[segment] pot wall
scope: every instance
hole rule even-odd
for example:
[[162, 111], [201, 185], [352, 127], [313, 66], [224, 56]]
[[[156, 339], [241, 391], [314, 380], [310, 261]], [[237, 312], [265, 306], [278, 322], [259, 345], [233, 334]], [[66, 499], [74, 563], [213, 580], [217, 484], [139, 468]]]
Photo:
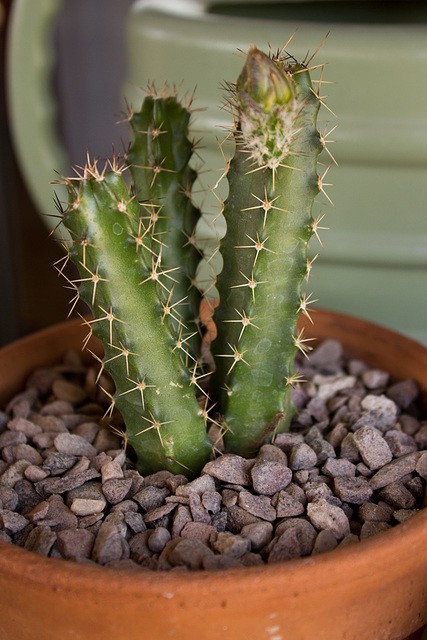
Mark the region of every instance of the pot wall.
[[[427, 616], [427, 510], [379, 536], [349, 548], [266, 568], [193, 573], [181, 572], [158, 573], [114, 570], [45, 558], [0, 541], [0, 640], [57, 640], [62, 637], [86, 640], [186, 640], [191, 637], [209, 640], [344, 640], [401, 640], [424, 624]], [[403, 337], [370, 324], [341, 315], [316, 312], [314, 329], [307, 327], [307, 333], [313, 333], [320, 338], [333, 337], [340, 339], [349, 353], [379, 367], [386, 368], [395, 376], [415, 378], [427, 395], [427, 349]], [[79, 320], [47, 330], [8, 347], [0, 353], [0, 379], [4, 385], [0, 398], [2, 403], [20, 387], [25, 376], [36, 366], [53, 363], [67, 347], [79, 348], [87, 329], [79, 325]], [[29, 362], [19, 363], [24, 355], [29, 357]]]

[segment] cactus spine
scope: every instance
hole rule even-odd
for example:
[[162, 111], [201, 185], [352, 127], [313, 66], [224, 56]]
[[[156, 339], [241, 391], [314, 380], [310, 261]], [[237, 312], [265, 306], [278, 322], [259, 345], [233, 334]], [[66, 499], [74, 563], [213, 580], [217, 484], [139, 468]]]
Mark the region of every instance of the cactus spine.
[[[215, 315], [218, 336], [213, 346], [217, 364], [217, 384], [223, 388], [222, 403], [227, 431], [225, 437], [228, 450], [251, 456], [274, 429], [285, 430], [292, 415], [291, 388], [295, 379], [293, 365], [297, 348], [304, 350], [304, 338], [297, 334], [296, 323], [301, 310], [306, 311], [306, 300], [300, 287], [307, 274], [307, 244], [317, 225], [311, 214], [313, 201], [319, 190], [319, 180], [316, 171], [317, 157], [323, 146], [315, 124], [320, 102], [312, 87], [308, 70], [291, 60], [271, 59], [254, 48], [250, 52], [234, 91], [236, 152], [227, 175], [231, 189], [223, 211], [227, 224], [227, 233], [221, 245], [224, 266], [217, 283], [220, 296], [220, 304]], [[277, 413], [283, 414], [280, 421], [271, 422]]]
[[195, 476], [212, 453], [207, 433], [211, 396], [223, 418], [226, 450], [249, 456], [276, 431], [286, 429], [292, 416], [291, 389], [297, 378], [292, 368], [297, 348], [305, 350], [304, 338], [296, 332], [296, 320], [301, 311], [307, 313], [308, 301], [300, 287], [308, 275], [307, 244], [313, 233], [317, 235], [318, 221], [312, 218], [312, 202], [323, 185], [316, 172], [317, 157], [324, 144], [315, 126], [320, 99], [313, 89], [307, 68], [280, 54], [272, 58], [252, 48], [234, 90], [235, 154], [225, 171], [229, 182], [229, 194], [223, 208], [228, 231], [220, 246], [224, 265], [217, 284], [221, 299], [215, 318], [218, 334], [212, 349], [217, 366], [209, 392], [201, 382], [201, 340], [196, 341], [200, 295], [193, 289], [198, 259], [193, 235], [200, 213], [192, 204], [191, 191], [196, 175], [189, 165], [194, 148], [188, 136], [190, 113], [173, 95], [149, 93], [139, 113], [129, 115], [135, 139], [128, 156], [132, 178], [130, 187], [121, 174], [129, 167], [113, 157], [101, 170], [91, 161], [75, 178], [66, 178], [70, 200], [62, 220], [72, 236], [68, 254], [80, 271], [78, 294], [92, 308], [91, 330], [103, 341], [105, 353], [103, 364], [117, 384], [113, 404], [121, 411], [126, 425], [126, 438], [137, 454], [139, 468], [144, 474], [163, 469]]

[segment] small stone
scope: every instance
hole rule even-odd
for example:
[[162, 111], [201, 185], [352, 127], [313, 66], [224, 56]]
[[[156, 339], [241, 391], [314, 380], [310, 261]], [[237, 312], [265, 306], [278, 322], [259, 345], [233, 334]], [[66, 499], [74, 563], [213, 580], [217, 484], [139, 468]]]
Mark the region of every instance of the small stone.
[[177, 487], [176, 491], [176, 495], [181, 496], [190, 496], [191, 493], [195, 493], [200, 496], [208, 491], [215, 491], [216, 488], [214, 478], [210, 475], [202, 475], [194, 480], [181, 485]]
[[241, 530], [245, 525], [261, 521], [258, 517], [253, 515], [243, 508], [236, 504], [236, 505], [225, 508], [227, 516], [227, 526], [229, 530], [233, 533], [240, 533]]
[[44, 501], [39, 503], [36, 507], [26, 514], [26, 516], [29, 521], [34, 523], [40, 521], [44, 520], [47, 516], [50, 504], [46, 501]]
[[132, 531], [135, 534], [139, 533], [147, 529], [143, 519], [142, 514], [130, 511], [126, 511], [124, 514], [124, 521], [126, 524]]
[[309, 503], [307, 506], [307, 514], [312, 524], [319, 530], [329, 529], [339, 542], [340, 540], [350, 533], [350, 528], [349, 521], [343, 510], [340, 507], [329, 504], [324, 498], [315, 502]]
[[416, 476], [408, 479], [403, 479], [403, 483], [406, 488], [410, 491], [415, 498], [417, 502], [421, 502], [423, 500], [424, 492], [424, 487], [425, 483], [423, 481], [420, 476]]
[[77, 456], [66, 453], [62, 453], [55, 451], [49, 451], [46, 456], [43, 465], [43, 470], [47, 471], [52, 476], [56, 476], [61, 475], [68, 470], [72, 468], [79, 459]]
[[336, 548], [338, 544], [337, 540], [330, 530], [321, 530], [316, 537], [314, 544], [313, 551], [314, 555], [326, 552], [331, 551]]
[[15, 461], [20, 460], [26, 460], [33, 465], [39, 465], [43, 463], [43, 458], [35, 448], [25, 443], [21, 443], [14, 448], [13, 452]]
[[98, 423], [91, 421], [83, 422], [75, 427], [73, 430], [73, 435], [77, 435], [80, 437], [82, 437], [90, 443], [93, 444], [94, 441], [100, 429], [100, 427]]
[[104, 522], [101, 526], [95, 540], [91, 556], [92, 559], [99, 564], [104, 565], [108, 562], [124, 559], [129, 557], [130, 553], [128, 544], [124, 538], [120, 533], [117, 526], [109, 522]]
[[24, 548], [44, 556], [48, 556], [57, 538], [57, 534], [50, 529], [50, 527], [42, 525], [33, 529], [27, 537], [24, 544]]
[[29, 524], [29, 520], [25, 517], [13, 511], [5, 509], [0, 509], [0, 526], [6, 533], [10, 535], [15, 534], [19, 532], [23, 529]]
[[40, 414], [44, 416], [54, 416], [61, 417], [67, 414], [73, 414], [74, 410], [72, 404], [66, 401], [59, 400], [55, 400], [47, 404], [40, 410]]
[[340, 459], [328, 458], [321, 470], [327, 477], [334, 478], [338, 476], [350, 477], [354, 477], [356, 474], [356, 467], [353, 463], [346, 459]]
[[125, 499], [129, 492], [131, 488], [132, 484], [132, 479], [120, 478], [112, 478], [102, 483], [102, 490], [105, 497], [110, 504], [115, 505], [119, 503]]
[[26, 443], [27, 439], [26, 435], [21, 431], [6, 431], [0, 434], [0, 449], [4, 449], [7, 447], [11, 447], [16, 446], [22, 443]]
[[37, 492], [44, 497], [45, 496], [53, 494], [60, 494], [69, 491], [82, 485], [88, 481], [93, 479], [99, 477], [99, 473], [94, 469], [89, 469], [85, 472], [65, 477], [55, 478], [47, 478], [39, 482], [35, 486]]
[[183, 538], [196, 538], [208, 546], [212, 539], [215, 539], [217, 534], [217, 530], [214, 526], [200, 522], [187, 522], [181, 530], [180, 535]]
[[309, 481], [303, 485], [307, 500], [310, 502], [324, 498], [332, 497], [332, 491], [326, 483], [319, 479]]
[[418, 431], [420, 427], [420, 423], [418, 419], [411, 415], [406, 414], [402, 414], [399, 418], [399, 422], [401, 426], [403, 432], [407, 433], [409, 435], [414, 436]]
[[407, 409], [419, 395], [419, 389], [417, 383], [411, 379], [407, 379], [398, 382], [389, 387], [386, 393], [388, 398], [394, 401], [397, 405], [403, 409]]
[[300, 547], [302, 556], [310, 555], [312, 551], [317, 532], [311, 523], [306, 518], [290, 518], [279, 524], [276, 528], [276, 536], [280, 537], [282, 533], [290, 529], [295, 529], [296, 534]]
[[201, 473], [207, 474], [228, 483], [238, 484], [246, 486], [251, 484], [250, 470], [254, 463], [254, 461], [248, 460], [240, 456], [233, 454], [226, 454], [219, 457], [215, 460], [206, 464]]
[[348, 433], [348, 429], [346, 427], [343, 423], [340, 422], [334, 426], [329, 433], [325, 435], [325, 440], [329, 442], [335, 449], [340, 446], [343, 440]]
[[269, 461], [259, 461], [251, 469], [252, 484], [255, 491], [260, 494], [270, 496], [287, 487], [290, 483], [292, 479], [292, 470], [281, 462]]
[[154, 553], [160, 553], [171, 539], [170, 533], [167, 528], [162, 527], [158, 527], [152, 531], [147, 541], [147, 545], [150, 550]]
[[0, 483], [0, 509], [7, 509], [13, 511], [15, 510], [18, 504], [18, 499], [19, 501], [18, 495], [14, 489], [6, 484]]
[[183, 505], [179, 505], [174, 514], [172, 523], [171, 532], [172, 538], [177, 538], [181, 533], [183, 529], [188, 522], [192, 522], [192, 518], [191, 513], [189, 507]]
[[15, 487], [16, 483], [24, 478], [24, 473], [26, 468], [31, 465], [29, 461], [23, 460], [19, 460], [8, 467], [4, 473], [0, 477], [1, 483], [13, 488]]
[[221, 500], [222, 502], [221, 494], [214, 490], [209, 490], [211, 491], [206, 491], [202, 494], [201, 498], [202, 502], [202, 506], [209, 512], [213, 514], [219, 513], [221, 508]]
[[420, 454], [416, 463], [415, 469], [418, 474], [425, 480], [427, 481], [427, 451], [425, 451]]
[[404, 476], [414, 471], [416, 467], [420, 455], [417, 451], [398, 458], [392, 461], [376, 472], [369, 481], [371, 486], [374, 490], [380, 489], [396, 481], [400, 480]]
[[241, 491], [238, 500], [238, 505], [253, 515], [267, 521], [273, 521], [277, 518], [276, 510], [272, 505], [270, 499], [266, 496], [258, 495], [260, 496], [254, 495], [247, 491]]
[[36, 491], [33, 484], [25, 479], [21, 479], [23, 480], [18, 480], [14, 486], [14, 490], [18, 496], [18, 505], [15, 510], [23, 515], [25, 515], [31, 511], [34, 507], [42, 501], [41, 497]]
[[95, 540], [95, 535], [90, 531], [86, 529], [77, 529], [75, 530], [65, 530], [57, 532], [57, 545], [59, 553], [66, 559], [90, 558]]
[[380, 500], [377, 504], [370, 502], [365, 503], [360, 506], [358, 512], [358, 516], [362, 522], [371, 521], [382, 522], [390, 522], [393, 514], [393, 509], [390, 505]]
[[49, 525], [52, 530], [57, 532], [59, 531], [77, 528], [77, 524], [78, 524], [76, 516], [64, 503], [61, 497], [56, 495], [54, 495], [49, 497], [47, 501], [49, 506], [47, 514], [43, 524]]
[[156, 528], [159, 526], [164, 526], [168, 528], [169, 521], [177, 505], [172, 503], [163, 505], [151, 510], [143, 516], [144, 522], [148, 528]]
[[326, 402], [338, 393], [346, 389], [353, 388], [356, 383], [356, 378], [352, 376], [335, 375], [327, 376], [317, 374], [313, 379], [314, 383], [319, 386], [318, 391], [318, 398], [324, 402]]
[[291, 433], [287, 432], [278, 434], [275, 439], [275, 446], [279, 448], [283, 451], [288, 455], [293, 447], [304, 442], [303, 434], [295, 433]]
[[108, 451], [121, 448], [122, 441], [120, 436], [115, 434], [111, 429], [105, 427], [100, 429], [93, 443], [93, 447], [95, 448], [95, 455], [100, 451], [108, 452]]
[[391, 525], [385, 522], [371, 521], [366, 521], [362, 526], [360, 534], [360, 540], [362, 541], [386, 531], [390, 529]]
[[101, 513], [105, 508], [106, 504], [106, 500], [99, 499], [83, 498], [74, 498], [71, 504], [70, 510], [77, 516], [85, 516], [97, 514]]
[[405, 522], [419, 512], [419, 509], [399, 509], [395, 511], [393, 515], [397, 522], [401, 523]]
[[389, 373], [385, 371], [378, 369], [368, 369], [362, 373], [361, 377], [362, 381], [366, 388], [371, 390], [386, 387], [389, 381], [390, 377]]
[[355, 464], [357, 464], [361, 459], [359, 449], [354, 438], [354, 433], [348, 433], [343, 439], [341, 443], [340, 452], [341, 459], [346, 459]]
[[237, 504], [238, 496], [238, 492], [230, 489], [223, 489], [221, 494], [222, 498], [222, 502], [224, 506], [229, 507], [233, 506]]
[[289, 465], [293, 472], [294, 471], [310, 469], [316, 465], [317, 461], [317, 455], [311, 447], [305, 443], [301, 443], [294, 446], [291, 450], [289, 457]]
[[229, 532], [222, 532], [218, 534], [213, 546], [214, 550], [220, 554], [239, 558], [249, 552], [251, 547], [251, 544], [249, 540], [238, 534], [233, 534]]
[[143, 510], [147, 512], [159, 507], [163, 504], [165, 499], [170, 493], [168, 489], [156, 487], [151, 485], [143, 488], [134, 495], [133, 494], [133, 499], [140, 505]]
[[379, 497], [396, 509], [412, 509], [416, 504], [416, 500], [410, 491], [400, 482], [394, 482], [379, 490]]
[[201, 498], [199, 494], [192, 492], [189, 496], [189, 506], [193, 521], [197, 522], [201, 522], [207, 524], [211, 524], [211, 517], [206, 508], [202, 504]]
[[366, 478], [362, 477], [347, 477], [339, 476], [334, 479], [334, 493], [344, 502], [348, 502], [352, 504], [362, 504], [370, 499], [373, 493], [373, 490]]
[[328, 441], [321, 437], [310, 440], [309, 445], [314, 450], [317, 455], [317, 464], [321, 465], [326, 462], [330, 458], [336, 458], [336, 454], [334, 448]]
[[80, 404], [86, 400], [87, 396], [85, 389], [77, 385], [67, 381], [63, 379], [58, 379], [53, 382], [52, 387], [52, 391], [57, 400], [68, 402], [74, 405]]
[[61, 453], [80, 456], [87, 456], [89, 457], [97, 455], [98, 450], [84, 438], [77, 435], [67, 433], [59, 433], [54, 440], [54, 444], [57, 450]]
[[415, 433], [414, 438], [418, 445], [419, 449], [423, 450], [427, 449], [427, 422], [422, 422], [420, 427], [416, 434]]
[[212, 524], [218, 532], [223, 531], [225, 531], [227, 528], [228, 515], [226, 511], [220, 511], [219, 513], [215, 514], [213, 514], [212, 519]]
[[326, 340], [310, 354], [310, 365], [320, 368], [331, 367], [337, 367], [342, 359], [343, 353], [341, 342], [331, 339]]
[[43, 432], [59, 433], [68, 431], [62, 419], [56, 416], [43, 416], [39, 414], [32, 414], [32, 421], [41, 427]]
[[287, 467], [287, 457], [285, 453], [282, 449], [277, 446], [270, 444], [262, 445], [258, 452], [257, 457], [257, 461], [268, 462], [278, 462], [283, 464]]
[[33, 422], [21, 417], [12, 420], [8, 423], [8, 427], [10, 431], [17, 431], [23, 433], [27, 438], [31, 438], [41, 433], [42, 431], [41, 427]]
[[396, 429], [392, 429], [385, 433], [384, 438], [389, 446], [392, 453], [394, 457], [399, 457], [403, 455], [417, 451], [418, 447], [416, 442], [413, 437], [407, 434], [402, 431]]
[[359, 538], [356, 534], [352, 533], [350, 533], [342, 539], [340, 543], [338, 544], [338, 548], [341, 548], [346, 547], [359, 542]]
[[397, 406], [392, 400], [384, 395], [367, 395], [362, 399], [361, 406], [363, 409], [380, 417], [380, 426], [384, 428], [394, 426], [397, 419]]
[[365, 426], [357, 430], [354, 434], [354, 440], [362, 458], [365, 463], [371, 470], [375, 470], [379, 469], [391, 461], [393, 457], [391, 450], [379, 431], [373, 427]]
[[278, 496], [276, 507], [277, 518], [286, 518], [301, 515], [305, 510], [304, 506], [301, 502], [290, 495], [285, 491], [281, 491]]
[[195, 570], [203, 568], [203, 563], [206, 557], [213, 556], [213, 552], [208, 547], [198, 540], [186, 538], [188, 539], [177, 539], [173, 548], [167, 556], [168, 563], [173, 566], [185, 566], [191, 570]]
[[253, 551], [259, 551], [267, 545], [271, 541], [273, 533], [273, 525], [269, 522], [256, 522], [244, 526], [241, 530], [240, 536], [250, 541], [250, 549]]
[[272, 547], [267, 560], [269, 564], [286, 561], [299, 558], [302, 554], [301, 547], [296, 528], [290, 528], [283, 532], [277, 539], [273, 540], [274, 545]]
[[63, 475], [68, 476], [78, 474], [86, 471], [91, 467], [91, 463], [88, 457], [82, 456], [74, 466]]

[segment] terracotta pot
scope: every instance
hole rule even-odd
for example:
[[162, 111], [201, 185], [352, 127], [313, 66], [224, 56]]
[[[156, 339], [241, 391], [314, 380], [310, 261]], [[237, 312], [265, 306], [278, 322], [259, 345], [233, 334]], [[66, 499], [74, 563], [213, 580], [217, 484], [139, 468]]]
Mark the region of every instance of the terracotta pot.
[[[108, 569], [45, 558], [5, 543], [0, 543], [0, 640], [58, 640], [64, 638], [87, 640], [180, 640], [191, 638], [207, 640], [354, 640], [398, 640], [409, 637], [427, 621], [427, 513], [427, 509], [409, 520], [378, 536], [356, 545], [319, 556], [271, 566], [210, 572], [156, 572]], [[427, 396], [427, 348], [385, 329], [363, 321], [332, 313], [318, 312], [315, 316], [315, 327], [308, 326], [306, 330], [320, 338], [333, 337], [341, 340], [349, 353], [390, 372], [394, 376], [415, 378]], [[17, 390], [34, 367], [55, 362], [68, 347], [79, 348], [86, 330], [74, 321], [42, 332], [5, 348], [0, 354], [0, 401], [4, 403]]]

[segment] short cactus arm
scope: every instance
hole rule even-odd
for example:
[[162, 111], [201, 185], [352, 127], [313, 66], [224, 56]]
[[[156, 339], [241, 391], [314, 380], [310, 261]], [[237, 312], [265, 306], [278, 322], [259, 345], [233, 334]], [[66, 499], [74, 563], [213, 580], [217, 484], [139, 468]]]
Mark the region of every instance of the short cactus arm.
[[216, 383], [228, 390], [223, 396], [223, 409], [226, 426], [226, 449], [250, 456], [271, 433], [273, 419], [278, 412], [283, 414], [279, 429], [286, 429], [292, 415], [291, 389], [294, 378], [293, 362], [298, 347], [304, 349], [303, 337], [296, 334], [297, 317], [306, 304], [301, 286], [307, 274], [307, 245], [316, 225], [311, 213], [313, 201], [319, 190], [316, 168], [317, 157], [322, 147], [315, 123], [320, 102], [312, 88], [308, 72], [301, 67], [270, 59], [259, 51], [252, 49], [237, 84], [236, 97], [239, 124], [236, 133], [236, 162], [241, 165], [241, 156], [246, 156], [246, 176], [240, 181], [234, 179], [234, 165], [229, 166], [230, 190], [224, 209], [228, 233], [221, 248], [224, 264], [240, 262], [237, 267], [238, 280], [231, 280], [227, 265], [219, 276], [217, 285], [221, 296], [219, 313], [215, 316], [219, 338], [213, 343], [220, 380]]
[[76, 263], [80, 272], [80, 296], [91, 306], [94, 317], [90, 326], [103, 343], [105, 351], [104, 366], [112, 375], [116, 385], [115, 404], [122, 413], [126, 426], [126, 437], [136, 452], [140, 469], [144, 474], [165, 468], [177, 473], [196, 474], [210, 456], [211, 446], [206, 434], [205, 423], [195, 396], [190, 374], [184, 362], [186, 355], [182, 350], [167, 308], [168, 293], [172, 275], [152, 253], [149, 231], [143, 224], [141, 207], [128, 191], [119, 167], [115, 164], [110, 172], [98, 171], [96, 164], [87, 167], [80, 179], [68, 181], [70, 204], [63, 216], [64, 225], [68, 228], [73, 239], [70, 249], [70, 256]]
[[178, 307], [183, 322], [189, 333], [196, 330], [195, 321], [198, 317], [200, 300], [200, 294], [194, 285], [197, 266], [200, 261], [200, 256], [195, 245], [194, 235], [197, 222], [200, 217], [200, 212], [194, 205], [191, 198], [191, 190], [197, 177], [196, 173], [189, 165], [194, 149], [194, 143], [190, 141], [188, 131], [191, 112], [178, 101], [174, 95], [167, 95], [166, 89], [158, 95], [154, 90], [144, 100], [141, 110], [131, 115], [130, 122], [134, 135], [134, 141], [128, 153], [129, 161], [137, 199], [145, 204], [146, 216], [152, 219], [154, 244], [162, 243], [162, 261], [166, 268], [181, 267], [175, 275], [171, 303]]

